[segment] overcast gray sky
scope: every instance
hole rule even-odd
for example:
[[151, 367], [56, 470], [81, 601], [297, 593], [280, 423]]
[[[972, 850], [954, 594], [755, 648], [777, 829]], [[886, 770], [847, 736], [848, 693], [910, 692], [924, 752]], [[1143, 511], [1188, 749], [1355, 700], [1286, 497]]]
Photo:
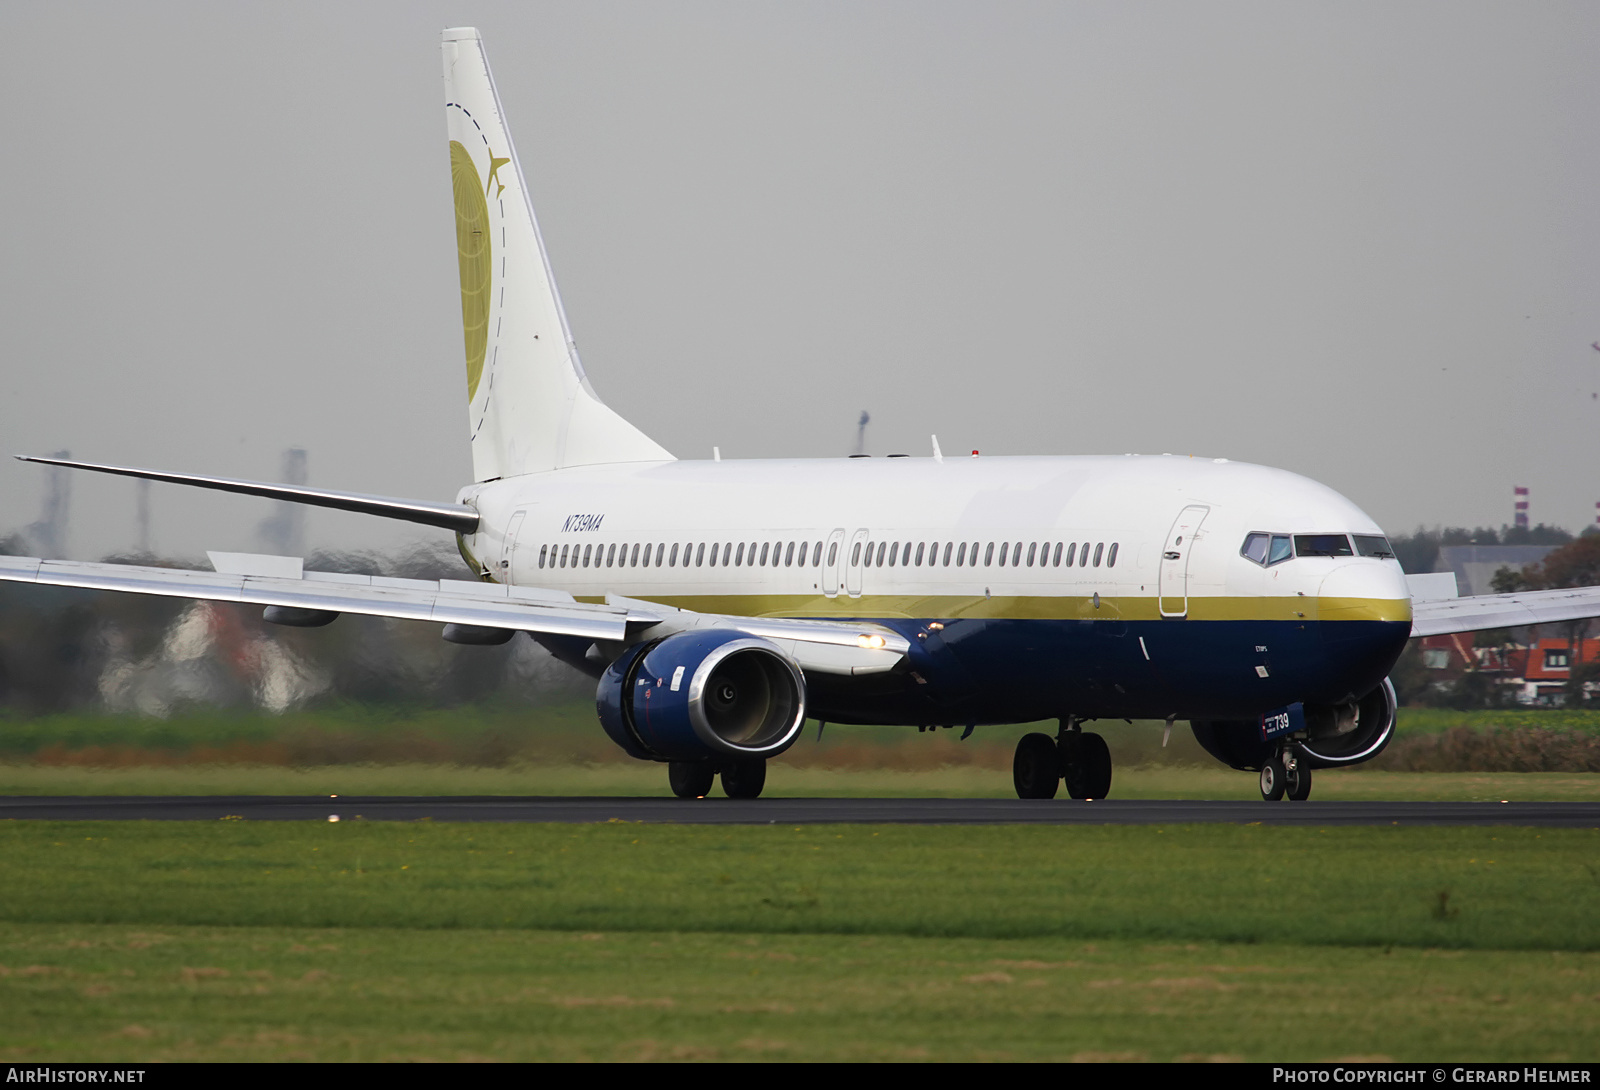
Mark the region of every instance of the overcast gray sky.
[[[0, 427], [6, 452], [70, 451], [87, 459], [274, 480], [283, 447], [306, 446], [314, 485], [447, 500], [471, 474], [438, 30], [463, 23], [481, 28], [578, 342], [600, 396], [681, 457], [837, 456], [849, 451], [859, 410], [872, 411], [869, 450], [923, 454], [934, 431], [946, 449], [996, 453], [1194, 452], [1283, 466], [1339, 488], [1391, 530], [1509, 522], [1513, 484], [1531, 487], [1534, 519], [1581, 529], [1600, 495], [1600, 120], [1600, 6], [1592, 3], [580, 3], [5, 4], [0, 193]], [[154, 544], [168, 554], [251, 547], [268, 503], [153, 486]], [[69, 554], [90, 558], [134, 542], [134, 484], [77, 475]], [[356, 515], [312, 514], [312, 545], [389, 547], [427, 532]], [[0, 534], [38, 517], [44, 471], [7, 460], [0, 468]]]

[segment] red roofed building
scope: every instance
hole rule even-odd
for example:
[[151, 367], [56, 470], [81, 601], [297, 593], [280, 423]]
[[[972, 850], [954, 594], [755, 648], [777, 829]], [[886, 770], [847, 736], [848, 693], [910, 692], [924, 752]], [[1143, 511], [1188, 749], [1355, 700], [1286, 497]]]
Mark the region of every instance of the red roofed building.
[[[1537, 638], [1532, 644], [1515, 643], [1488, 647], [1474, 646], [1474, 633], [1424, 637], [1420, 642], [1423, 665], [1436, 679], [1436, 686], [1449, 689], [1469, 670], [1488, 675], [1509, 700], [1528, 705], [1559, 705], [1565, 703], [1572, 665], [1571, 641], [1564, 637]], [[1600, 663], [1600, 638], [1585, 638], [1581, 643], [1582, 663], [1592, 666]], [[1593, 701], [1600, 692], [1600, 681], [1589, 681], [1584, 684], [1585, 698]]]

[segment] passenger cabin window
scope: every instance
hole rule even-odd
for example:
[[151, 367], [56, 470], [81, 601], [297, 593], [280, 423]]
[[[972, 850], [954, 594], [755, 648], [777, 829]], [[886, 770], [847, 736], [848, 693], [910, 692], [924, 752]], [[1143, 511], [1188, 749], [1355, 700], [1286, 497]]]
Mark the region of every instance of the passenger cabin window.
[[1119, 547], [1119, 543], [1115, 542], [1111, 544], [1107, 557], [1106, 564], [1107, 568], [1114, 567], [1116, 561]]
[[1294, 546], [1296, 557], [1334, 557], [1355, 555], [1348, 538], [1342, 534], [1314, 534], [1312, 535], [1294, 535]]

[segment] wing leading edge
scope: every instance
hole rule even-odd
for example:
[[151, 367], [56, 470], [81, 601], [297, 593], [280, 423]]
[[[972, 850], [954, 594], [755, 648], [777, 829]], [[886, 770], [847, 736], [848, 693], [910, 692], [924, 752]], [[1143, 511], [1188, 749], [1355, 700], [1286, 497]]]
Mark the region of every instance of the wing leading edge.
[[458, 580], [420, 580], [301, 570], [299, 559], [218, 553], [212, 557], [220, 570], [210, 571], [0, 556], [0, 580], [395, 618], [584, 638], [619, 648], [648, 631], [653, 636], [706, 627], [728, 628], [773, 640], [806, 671], [851, 675], [879, 673], [893, 669], [910, 649], [908, 640], [884, 626], [777, 618], [753, 618], [695, 613], [614, 596], [605, 603], [580, 602], [562, 591]]
[[1600, 616], [1600, 586], [1413, 601], [1413, 624], [1411, 635], [1415, 637], [1573, 621]]

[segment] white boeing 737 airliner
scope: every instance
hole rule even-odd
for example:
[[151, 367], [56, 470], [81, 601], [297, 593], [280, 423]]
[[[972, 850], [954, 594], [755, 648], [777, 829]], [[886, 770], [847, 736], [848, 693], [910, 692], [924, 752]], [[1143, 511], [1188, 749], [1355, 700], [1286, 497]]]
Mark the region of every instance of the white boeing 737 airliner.
[[831, 723], [963, 726], [1057, 720], [1057, 734], [1027, 734], [1016, 750], [1015, 785], [1022, 798], [1105, 797], [1113, 775], [1105, 741], [1081, 725], [1097, 717], [1187, 719], [1203, 747], [1227, 765], [1260, 773], [1264, 797], [1307, 798], [1313, 768], [1358, 764], [1380, 753], [1394, 732], [1395, 696], [1386, 676], [1410, 636], [1600, 616], [1600, 588], [1467, 598], [1414, 594], [1379, 527], [1343, 495], [1293, 473], [1220, 459], [1161, 456], [982, 458], [928, 458], [681, 462], [598, 400], [578, 360], [478, 33], [461, 27], [443, 32], [445, 93], [457, 236], [474, 481], [446, 504], [39, 458], [30, 460], [356, 511], [453, 530], [472, 579], [431, 582], [304, 571], [299, 558], [212, 553], [212, 573], [0, 556], [0, 579], [261, 604], [272, 622], [314, 627], [347, 612], [442, 622], [447, 641], [496, 645], [524, 631], [560, 658], [599, 677], [598, 712], [604, 731], [633, 757], [667, 763], [674, 793], [703, 796], [719, 774], [727, 795], [754, 798], [764, 785], [766, 761], [794, 744], [807, 716]]

